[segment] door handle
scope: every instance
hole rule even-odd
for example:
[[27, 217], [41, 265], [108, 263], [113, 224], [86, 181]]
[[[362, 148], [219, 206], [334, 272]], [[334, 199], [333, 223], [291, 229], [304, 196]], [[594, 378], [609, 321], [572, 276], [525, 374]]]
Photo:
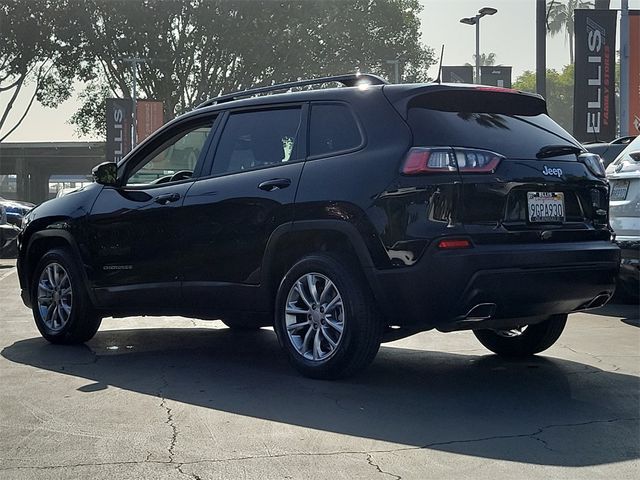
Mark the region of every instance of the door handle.
[[168, 193], [170, 194], [166, 194], [160, 195], [154, 198], [154, 201], [162, 205], [166, 205], [166, 204], [178, 201], [180, 198], [180, 194], [176, 193]]
[[269, 192], [280, 189], [284, 189], [291, 185], [291, 180], [287, 178], [280, 178], [278, 179], [273, 179], [265, 181], [259, 184], [258, 188]]

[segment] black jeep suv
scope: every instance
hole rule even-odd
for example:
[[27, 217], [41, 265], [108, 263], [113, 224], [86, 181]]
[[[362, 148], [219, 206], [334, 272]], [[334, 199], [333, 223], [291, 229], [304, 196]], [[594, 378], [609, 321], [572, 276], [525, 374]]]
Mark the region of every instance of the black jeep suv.
[[[167, 124], [118, 163], [104, 163], [94, 169], [95, 184], [40, 205], [27, 216], [20, 238], [19, 273], [24, 303], [32, 307], [37, 327], [46, 339], [55, 343], [85, 342], [96, 333], [102, 317], [163, 314], [219, 319], [232, 328], [244, 329], [272, 325], [291, 362], [306, 376], [329, 378], [350, 375], [368, 365], [377, 353], [380, 343], [434, 328], [443, 331], [470, 329], [489, 350], [504, 355], [531, 355], [550, 347], [561, 335], [568, 313], [604, 305], [613, 293], [620, 252], [612, 242], [608, 221], [608, 186], [599, 156], [585, 152], [578, 142], [548, 117], [542, 97], [504, 89], [442, 84], [390, 85], [372, 75], [346, 75], [256, 89], [218, 97]], [[292, 91], [296, 87], [337, 82], [343, 87]]]

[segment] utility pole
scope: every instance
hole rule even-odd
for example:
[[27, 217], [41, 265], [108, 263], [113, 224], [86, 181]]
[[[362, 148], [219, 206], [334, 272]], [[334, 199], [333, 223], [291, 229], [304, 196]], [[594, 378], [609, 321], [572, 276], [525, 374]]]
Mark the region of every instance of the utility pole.
[[629, 135], [629, 11], [628, 0], [621, 0], [620, 45], [620, 119], [619, 121], [620, 135], [625, 136]]
[[536, 92], [540, 95], [546, 98], [546, 36], [547, 32], [546, 17], [546, 4], [545, 0], [536, 0]]
[[395, 85], [400, 83], [399, 72], [399, 61], [400, 60], [396, 59], [394, 60], [386, 60], [387, 65], [388, 64], [393, 64], [394, 66], [394, 74], [395, 78], [394, 81]]
[[132, 115], [131, 138], [132, 150], [137, 144], [137, 114], [136, 110], [137, 104], [137, 68], [139, 64], [147, 63], [147, 59], [135, 57], [131, 57], [127, 58], [119, 58], [124, 62], [131, 64], [132, 76], [132, 91], [131, 95], [132, 101]]

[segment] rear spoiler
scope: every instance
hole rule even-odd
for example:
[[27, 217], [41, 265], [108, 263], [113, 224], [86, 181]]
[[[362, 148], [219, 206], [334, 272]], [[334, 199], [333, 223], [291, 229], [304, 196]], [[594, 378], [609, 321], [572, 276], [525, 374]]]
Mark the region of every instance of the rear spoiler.
[[498, 87], [460, 84], [416, 84], [412, 85], [383, 85], [383, 94], [406, 120], [409, 108], [428, 108], [434, 110], [454, 112], [485, 113], [512, 115], [533, 116], [547, 113], [546, 103], [542, 96], [526, 92]]

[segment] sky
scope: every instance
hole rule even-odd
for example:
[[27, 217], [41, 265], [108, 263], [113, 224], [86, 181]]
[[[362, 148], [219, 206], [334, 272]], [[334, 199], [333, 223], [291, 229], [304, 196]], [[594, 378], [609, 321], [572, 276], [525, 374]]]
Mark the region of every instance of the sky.
[[[481, 7], [490, 6], [499, 10], [495, 15], [483, 17], [480, 26], [480, 53], [496, 53], [496, 64], [513, 66], [513, 80], [526, 70], [535, 70], [535, 0], [419, 0], [424, 8], [420, 15], [423, 43], [433, 48], [439, 57], [441, 45], [445, 44], [444, 65], [459, 65], [473, 62], [472, 56], [475, 52], [475, 27], [459, 23], [460, 18], [473, 16]], [[68, 123], [70, 116], [80, 107], [76, 96], [54, 109], [47, 108], [35, 103], [22, 124], [6, 141], [10, 142], [100, 140], [92, 137], [79, 137], [74, 126]], [[559, 70], [569, 62], [569, 48], [563, 33], [547, 39], [547, 67]], [[30, 97], [26, 92], [16, 103], [14, 110], [21, 111]], [[629, 8], [640, 9], [640, 0], [629, 0]], [[611, 0], [611, 8], [620, 8], [620, 0]], [[3, 108], [7, 98], [0, 95], [0, 112]], [[429, 73], [432, 77], [436, 76], [438, 66], [433, 66]], [[77, 84], [77, 90], [82, 89], [82, 84]]]

